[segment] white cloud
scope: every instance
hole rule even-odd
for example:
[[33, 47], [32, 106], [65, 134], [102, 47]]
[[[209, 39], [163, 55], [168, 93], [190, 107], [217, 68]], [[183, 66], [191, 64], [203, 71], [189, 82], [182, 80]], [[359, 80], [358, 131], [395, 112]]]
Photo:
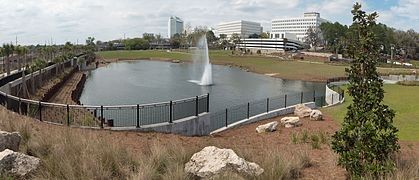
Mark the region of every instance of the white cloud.
[[[350, 10], [353, 4], [353, 0], [298, 0], [294, 1], [286, 0], [181, 0], [176, 1], [158, 0], [149, 1], [141, 0], [60, 0], [0, 0], [0, 44], [12, 41], [18, 36], [19, 42], [26, 44], [42, 44], [53, 38], [55, 42], [60, 43], [67, 41], [73, 42], [77, 41], [82, 42], [89, 36], [93, 36], [101, 40], [106, 40], [122, 38], [125, 33], [128, 37], [139, 36], [145, 32], [149, 32], [166, 34], [168, 16], [174, 15], [179, 16], [192, 26], [204, 25], [210, 27], [214, 27], [221, 22], [243, 19], [261, 22], [265, 30], [270, 30], [270, 21], [275, 18], [299, 16], [306, 11], [315, 11], [320, 12], [322, 17], [347, 24], [351, 22]], [[419, 30], [417, 20], [419, 15], [415, 11], [419, 9], [417, 1], [409, 0], [402, 0], [398, 5], [381, 14], [382, 21], [392, 26], [396, 26], [405, 29], [409, 27]], [[373, 7], [363, 6], [368, 8], [368, 12]]]
[[403, 30], [414, 29], [415, 31], [419, 31], [419, 12], [418, 14], [419, 6], [419, 1], [417, 0], [400, 0], [398, 4], [397, 5], [392, 7], [388, 10], [380, 11], [379, 14], [379, 21], [392, 27]]

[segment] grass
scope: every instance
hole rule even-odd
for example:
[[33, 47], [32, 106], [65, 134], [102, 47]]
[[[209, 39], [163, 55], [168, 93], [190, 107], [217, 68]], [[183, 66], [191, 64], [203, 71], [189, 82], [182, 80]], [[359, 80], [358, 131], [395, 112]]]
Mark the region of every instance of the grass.
[[[0, 129], [11, 132], [18, 131], [23, 137], [20, 148], [20, 152], [37, 157], [41, 159], [41, 168], [30, 178], [37, 179], [164, 179], [177, 179], [181, 180], [186, 179], [192, 179], [184, 171], [184, 165], [194, 153], [201, 149], [194, 146], [185, 146], [175, 137], [165, 143], [158, 139], [154, 139], [149, 143], [144, 143], [143, 150], [134, 152], [125, 145], [121, 139], [117, 140], [106, 131], [98, 131], [57, 126], [39, 123], [35, 120], [12, 113], [0, 107]], [[258, 163], [265, 171], [261, 176], [254, 179], [288, 179], [301, 177], [301, 171], [312, 164], [306, 150], [298, 149], [292, 152], [284, 152], [277, 149], [265, 149], [260, 152], [255, 154], [252, 148], [246, 149], [234, 149], [238, 155], [245, 158], [246, 160]], [[238, 179], [238, 175], [231, 173], [224, 173], [218, 179]], [[9, 177], [2, 177], [0, 174], [0, 179]]]
[[[268, 57], [256, 55], [248, 55], [244, 56], [236, 55], [232, 55], [231, 51], [211, 50], [209, 54], [212, 63], [216, 64], [231, 65], [251, 70], [251, 71], [263, 74], [276, 74], [276, 76], [285, 79], [294, 79], [316, 81], [324, 81], [329, 78], [345, 76], [345, 68], [348, 66], [342, 65], [336, 65], [320, 62], [314, 59], [313, 60], [307, 59], [301, 61], [291, 60], [281, 60], [275, 57]], [[106, 59], [148, 59], [152, 58], [163, 59], [175, 59], [179, 60], [190, 61], [192, 58], [190, 53], [179, 51], [175, 51], [169, 52], [157, 50], [142, 50], [140, 51], [103, 51], [96, 53], [100, 56]], [[399, 68], [379, 68], [379, 72], [387, 74], [412, 73], [408, 70]]]
[[[419, 141], [419, 86], [413, 86], [391, 85], [384, 85], [385, 94], [384, 103], [390, 106], [394, 110], [396, 111], [396, 116], [394, 120], [395, 126], [399, 129], [399, 133], [398, 133], [400, 140], [407, 141]], [[333, 119], [341, 123], [345, 117], [348, 105], [352, 102], [352, 98], [346, 94], [344, 103], [340, 105], [323, 109], [323, 112], [332, 116]], [[343, 88], [346, 89], [346, 87]]]
[[410, 63], [414, 66], [419, 68], [419, 60], [411, 60]]
[[398, 85], [409, 86], [419, 86], [419, 81], [401, 81], [397, 82]]
[[309, 134], [307, 130], [303, 130], [300, 136], [300, 133], [292, 133], [291, 136], [291, 141], [293, 144], [297, 144], [302, 143], [300, 144], [310, 143], [312, 149], [321, 149], [321, 145], [324, 144], [328, 145], [329, 144], [328, 140], [328, 136], [326, 132], [320, 131], [312, 133]]

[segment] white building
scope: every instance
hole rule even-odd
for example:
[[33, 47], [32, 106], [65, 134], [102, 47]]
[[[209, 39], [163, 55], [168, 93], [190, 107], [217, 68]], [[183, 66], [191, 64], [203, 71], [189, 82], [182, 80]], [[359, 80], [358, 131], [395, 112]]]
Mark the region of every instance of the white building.
[[327, 20], [320, 17], [320, 13], [314, 12], [307, 12], [309, 13], [304, 13], [303, 17], [290, 18], [280, 19], [276, 19], [272, 20], [272, 24], [271, 25], [272, 27], [271, 38], [284, 38], [286, 32], [287, 33], [292, 33], [296, 35], [297, 40], [304, 41], [304, 40], [307, 35], [307, 31], [310, 27], [314, 29], [318, 29], [321, 23], [325, 22], [329, 22]]
[[181, 34], [183, 32], [184, 28], [184, 21], [178, 17], [174, 16], [172, 16], [169, 18], [168, 25], [168, 38], [174, 37], [173, 36], [176, 34]]
[[282, 51], [293, 50], [297, 50], [302, 48], [302, 46], [301, 42], [297, 40], [284, 38], [268, 39], [253, 39], [247, 38], [249, 39], [242, 39], [240, 43], [237, 44], [237, 47], [241, 49], [249, 50], [255, 53], [259, 51], [262, 53], [268, 53]]
[[248, 21], [241, 20], [239, 21], [235, 21], [231, 22], [221, 23], [217, 26], [216, 31], [216, 35], [220, 37], [220, 34], [224, 34], [227, 36], [228, 40], [234, 33], [239, 35], [242, 38], [248, 38], [250, 35], [255, 34], [259, 35], [261, 34], [263, 29], [260, 23]]

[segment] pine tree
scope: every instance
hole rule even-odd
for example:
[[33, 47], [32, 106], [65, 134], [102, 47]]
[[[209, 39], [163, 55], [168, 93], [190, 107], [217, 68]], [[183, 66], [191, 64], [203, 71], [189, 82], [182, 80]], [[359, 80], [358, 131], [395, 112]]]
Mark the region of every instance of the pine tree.
[[338, 164], [345, 168], [351, 177], [355, 178], [371, 176], [377, 178], [382, 176], [392, 171], [395, 166], [393, 156], [399, 149], [397, 133], [398, 129], [392, 125], [395, 112], [387, 106], [382, 104], [384, 96], [383, 83], [379, 76], [376, 67], [378, 60], [379, 45], [375, 42], [375, 36], [371, 28], [376, 24], [377, 13], [367, 14], [361, 10], [361, 5], [357, 3], [353, 6], [353, 25], [357, 41], [354, 41], [352, 45], [355, 59], [352, 61], [350, 69], [345, 69], [349, 75], [349, 85], [348, 89], [349, 95], [353, 97], [353, 102], [349, 107], [341, 129], [334, 134], [332, 142], [332, 149], [339, 155]]

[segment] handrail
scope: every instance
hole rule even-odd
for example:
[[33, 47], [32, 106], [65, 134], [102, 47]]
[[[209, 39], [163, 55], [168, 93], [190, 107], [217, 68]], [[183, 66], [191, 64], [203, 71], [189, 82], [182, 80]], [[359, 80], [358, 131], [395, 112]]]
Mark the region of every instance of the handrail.
[[[35, 104], [41, 103], [41, 105], [64, 107], [68, 106], [66, 105], [68, 104], [54, 103], [37, 101], [35, 100], [22, 98], [11, 95], [4, 92], [0, 90], [0, 94], [9, 98], [26, 103], [30, 103]], [[96, 105], [68, 105], [69, 107], [78, 108], [101, 108], [101, 107], [109, 109], [116, 108], [135, 108], [137, 107], [136, 103], [135, 105], [131, 104], [127, 104], [123, 105], [108, 105], [104, 106]], [[143, 104], [139, 104], [140, 108], [155, 107], [159, 106], [170, 105], [170, 101], [165, 101], [163, 102], [159, 102]], [[181, 99], [172, 101], [174, 103], [179, 103], [197, 99], [196, 98], [196, 96], [194, 97], [185, 98]], [[208, 94], [202, 94], [204, 95], [199, 95], [198, 98], [208, 97]], [[21, 77], [8, 83], [12, 83], [20, 80], [23, 77]], [[31, 73], [38, 73], [40, 72], [36, 71]], [[6, 76], [0, 79], [6, 78], [9, 76]], [[25, 76], [30, 76], [30, 74], [29, 74]]]

